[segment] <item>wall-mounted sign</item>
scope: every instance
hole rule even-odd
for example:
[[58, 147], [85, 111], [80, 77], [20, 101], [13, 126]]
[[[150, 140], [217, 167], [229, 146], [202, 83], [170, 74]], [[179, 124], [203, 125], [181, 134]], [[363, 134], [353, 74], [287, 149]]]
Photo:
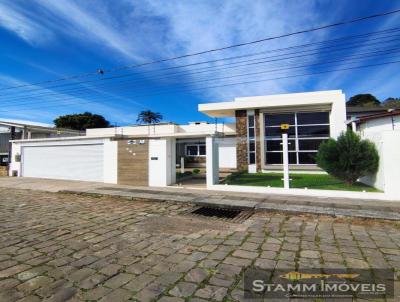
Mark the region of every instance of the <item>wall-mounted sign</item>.
[[289, 128], [289, 124], [281, 124], [280, 127], [281, 130], [288, 130]]
[[158, 160], [158, 157], [151, 157], [151, 160]]

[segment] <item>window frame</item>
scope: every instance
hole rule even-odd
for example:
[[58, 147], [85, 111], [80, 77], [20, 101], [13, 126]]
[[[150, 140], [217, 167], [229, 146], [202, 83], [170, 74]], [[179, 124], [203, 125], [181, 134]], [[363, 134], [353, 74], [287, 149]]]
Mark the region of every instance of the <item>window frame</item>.
[[[185, 147], [185, 156], [188, 157], [205, 157], [206, 155], [207, 154], [201, 155], [200, 152], [200, 146], [205, 146], [205, 144], [197, 143], [199, 144], [186, 144]], [[196, 155], [189, 155], [188, 152], [188, 147], [196, 147], [197, 150]]]
[[[290, 125], [290, 127], [294, 127], [295, 131], [294, 136], [290, 137], [289, 135], [289, 143], [294, 143], [295, 145], [294, 150], [289, 150], [289, 152], [296, 154], [296, 163], [290, 163], [290, 165], [303, 166], [317, 166], [314, 164], [300, 163], [300, 153], [314, 153], [316, 154], [318, 150], [300, 150], [299, 146], [301, 141], [308, 140], [319, 140], [323, 141], [330, 138], [330, 127], [331, 123], [330, 118], [330, 111], [294, 111], [292, 112], [284, 112], [280, 113], [278, 112], [274, 113], [270, 112], [262, 112], [263, 118], [263, 122], [264, 152], [263, 150], [264, 156], [264, 165], [267, 166], [273, 165], [278, 166], [282, 165], [282, 163], [277, 164], [267, 163], [268, 153], [280, 153], [284, 152], [279, 150], [273, 151], [267, 151], [268, 147], [267, 148], [268, 141], [280, 141], [283, 139], [280, 137], [267, 138], [268, 128], [279, 128], [280, 125], [271, 126], [267, 126], [268, 115], [290, 114], [294, 114], [294, 125]], [[324, 112], [328, 114], [328, 123], [306, 124], [298, 124], [298, 113], [319, 113]], [[328, 126], [328, 130], [329, 132], [328, 136], [319, 136], [303, 137], [299, 137], [298, 127], [302, 127], [304, 126]]]

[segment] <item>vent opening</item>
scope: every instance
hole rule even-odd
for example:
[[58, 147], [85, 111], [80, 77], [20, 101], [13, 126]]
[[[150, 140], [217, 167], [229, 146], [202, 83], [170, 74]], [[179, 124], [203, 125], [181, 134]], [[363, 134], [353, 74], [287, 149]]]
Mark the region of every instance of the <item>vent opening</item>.
[[210, 207], [201, 207], [191, 212], [193, 213], [192, 214], [204, 216], [209, 217], [223, 218], [228, 219], [232, 219], [238, 216], [241, 212], [241, 210], [231, 209], [216, 208]]

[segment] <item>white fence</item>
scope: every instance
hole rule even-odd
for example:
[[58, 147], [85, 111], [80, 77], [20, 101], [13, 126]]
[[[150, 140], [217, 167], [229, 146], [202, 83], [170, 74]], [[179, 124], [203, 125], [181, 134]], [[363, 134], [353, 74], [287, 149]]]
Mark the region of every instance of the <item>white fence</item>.
[[366, 184], [373, 186], [385, 192], [385, 194], [393, 198], [400, 198], [400, 130], [385, 131], [372, 133], [364, 133], [362, 138], [371, 140], [376, 145], [380, 158], [378, 172], [374, 175], [364, 177], [360, 180]]

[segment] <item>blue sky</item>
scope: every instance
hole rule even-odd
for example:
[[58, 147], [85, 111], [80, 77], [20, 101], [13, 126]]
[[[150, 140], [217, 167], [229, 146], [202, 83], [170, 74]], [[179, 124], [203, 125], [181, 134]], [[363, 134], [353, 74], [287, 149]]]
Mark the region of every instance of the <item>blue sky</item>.
[[[162, 113], [165, 120], [181, 123], [197, 120], [211, 120], [197, 111], [197, 103], [231, 100], [235, 97], [320, 90], [343, 89], [347, 97], [359, 93], [372, 93], [382, 100], [388, 97], [399, 97], [399, 64], [384, 65], [366, 69], [338, 71], [311, 76], [286, 78], [291, 75], [317, 72], [326, 69], [337, 69], [400, 60], [396, 47], [400, 47], [400, 31], [382, 39], [364, 39], [359, 43], [352, 41], [352, 47], [342, 52], [328, 53], [318, 49], [305, 57], [233, 69], [225, 68], [219, 62], [202, 65], [208, 72], [194, 72], [197, 67], [183, 67], [197, 62], [268, 51], [281, 48], [400, 27], [400, 14], [358, 23], [209, 54], [131, 69], [80, 78], [66, 82], [34, 85], [16, 89], [1, 90], [6, 87], [39, 82], [77, 74], [93, 72], [100, 68], [107, 70], [119, 66], [136, 64], [254, 40], [400, 8], [400, 1], [251, 1], [234, 0], [220, 1], [136, 1], [132, 0], [104, 1], [99, 0], [71, 1], [38, 0], [32, 1], [0, 0], [0, 113], [0, 117], [30, 120], [49, 123], [58, 115], [88, 111], [104, 115], [112, 124], [124, 125], [134, 123], [138, 112], [147, 108]], [[358, 61], [339, 61], [345, 56], [359, 56], [372, 51], [394, 50], [389, 54], [368, 57]], [[311, 65], [328, 61], [326, 66], [308, 66], [298, 69], [284, 70], [256, 75], [242, 75], [249, 73], [298, 65]], [[98, 80], [104, 77], [123, 75], [131, 75], [111, 80]], [[230, 85], [242, 81], [258, 81], [242, 85]], [[283, 79], [269, 80], [278, 77]]]

